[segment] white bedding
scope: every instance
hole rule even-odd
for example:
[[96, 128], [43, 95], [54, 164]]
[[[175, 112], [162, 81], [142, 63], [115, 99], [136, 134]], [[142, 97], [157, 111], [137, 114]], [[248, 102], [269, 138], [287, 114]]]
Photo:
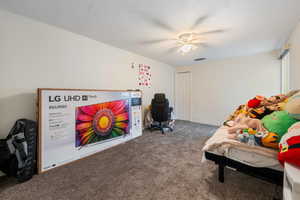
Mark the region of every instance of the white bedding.
[[[227, 138], [227, 132], [226, 127], [220, 127], [216, 132], [206, 143], [202, 150], [210, 152], [215, 154], [224, 156], [233, 160], [255, 167], [266, 167], [274, 169], [284, 171], [277, 159], [277, 154], [276, 150], [269, 149], [267, 148], [254, 146], [254, 147], [245, 144], [238, 141]], [[204, 161], [206, 156], [203, 156]]]
[[207, 151], [218, 155], [221, 155], [236, 161], [246, 164], [250, 166], [257, 167], [264, 167], [271, 168], [277, 170], [283, 171], [283, 168], [278, 161], [278, 160], [273, 158], [264, 156], [253, 152], [244, 151], [240, 149], [232, 147], [230, 147], [223, 153], [225, 154], [220, 154], [218, 149], [217, 151], [217, 149], [213, 151]]

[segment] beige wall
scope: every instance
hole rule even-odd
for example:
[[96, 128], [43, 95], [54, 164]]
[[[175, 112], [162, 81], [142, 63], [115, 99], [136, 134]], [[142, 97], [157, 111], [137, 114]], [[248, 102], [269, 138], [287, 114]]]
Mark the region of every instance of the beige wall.
[[290, 73], [291, 85], [291, 89], [300, 89], [300, 22], [293, 32], [289, 40], [290, 45], [291, 43], [290, 60], [290, 65], [291, 69]]
[[19, 118], [24, 118], [35, 119], [35, 93], [37, 88], [74, 88], [115, 89], [134, 89], [139, 88], [137, 84], [137, 68], [131, 69], [131, 62], [147, 64], [151, 66], [152, 74], [152, 88], [142, 88], [144, 96], [143, 101], [144, 105], [148, 105], [155, 92], [165, 92], [172, 105], [173, 103], [174, 77], [175, 69], [168, 65], [113, 47], [67, 31], [0, 10], [0, 111], [1, 115], [0, 126], [0, 138], [7, 135], [15, 120]]
[[179, 67], [175, 69], [178, 71], [191, 71], [192, 75], [192, 101], [191, 109], [192, 121], [209, 124], [220, 125], [231, 112], [238, 106], [244, 103], [249, 99], [259, 94], [267, 96], [274, 95], [280, 93], [280, 63], [275, 53], [265, 53], [257, 55], [212, 61], [205, 61], [189, 67]]

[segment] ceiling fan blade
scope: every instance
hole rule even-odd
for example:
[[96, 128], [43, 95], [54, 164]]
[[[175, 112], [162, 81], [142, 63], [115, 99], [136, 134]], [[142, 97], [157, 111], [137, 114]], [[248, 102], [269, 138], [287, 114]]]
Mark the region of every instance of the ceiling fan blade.
[[178, 50], [178, 47], [176, 46], [174, 47], [172, 47], [167, 50], [166, 53], [170, 54]]
[[175, 43], [178, 45], [184, 45], [186, 43], [183, 41], [179, 40]]
[[211, 46], [207, 43], [202, 42], [198, 43], [198, 45], [203, 46], [205, 48], [209, 48]]
[[217, 30], [213, 30], [204, 32], [200, 32], [199, 35], [212, 34], [223, 33], [227, 30], [223, 29], [215, 29]]
[[199, 42], [201, 41], [197, 42], [192, 42], [192, 44], [205, 47], [206, 48], [211, 46], [209, 44], [205, 42]]
[[159, 19], [153, 17], [141, 12], [136, 12], [137, 15], [142, 19], [147, 22], [152, 24], [157, 27], [166, 31], [169, 32], [173, 33], [177, 31], [176, 30], [168, 24], [164, 22]]
[[192, 25], [190, 29], [193, 30], [195, 29], [207, 19], [209, 17], [206, 15], [204, 16], [202, 16], [196, 19], [195, 23]]
[[170, 39], [152, 39], [154, 40], [150, 40], [138, 42], [141, 44], [153, 44], [165, 42], [170, 41]]
[[202, 41], [200, 41], [201, 39], [200, 38], [196, 38], [191, 40], [188, 42], [194, 43], [198, 43]]
[[151, 24], [153, 24], [158, 27], [165, 30], [173, 33], [176, 32], [172, 27], [165, 23], [157, 19], [153, 18], [149, 20], [153, 23]]

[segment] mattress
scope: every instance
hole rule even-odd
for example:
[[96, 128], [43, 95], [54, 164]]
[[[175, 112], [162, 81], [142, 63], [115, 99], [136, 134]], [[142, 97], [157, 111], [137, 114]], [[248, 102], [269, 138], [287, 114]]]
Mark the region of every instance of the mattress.
[[[222, 156], [224, 156], [231, 159], [253, 167], [265, 167], [277, 170], [284, 171], [277, 159], [277, 155], [278, 151], [268, 148], [256, 146], [251, 146], [233, 139], [228, 139], [228, 134], [227, 127], [222, 126], [213, 135], [212, 137], [207, 140], [202, 150], [204, 152], [206, 151], [212, 153]], [[204, 161], [206, 156], [203, 156]]]
[[[239, 162], [253, 167], [264, 167], [273, 169], [281, 171], [283, 171], [283, 167], [280, 164], [276, 158], [269, 157], [253, 152], [245, 151], [241, 149], [233, 147], [231, 147], [227, 148], [225, 152], [223, 150], [217, 149], [219, 148], [223, 148], [221, 147], [216, 148], [216, 149], [208, 151], [209, 152], [217, 155], [224, 156], [228, 158]], [[223, 154], [219, 153], [222, 152], [222, 150], [224, 152]]]

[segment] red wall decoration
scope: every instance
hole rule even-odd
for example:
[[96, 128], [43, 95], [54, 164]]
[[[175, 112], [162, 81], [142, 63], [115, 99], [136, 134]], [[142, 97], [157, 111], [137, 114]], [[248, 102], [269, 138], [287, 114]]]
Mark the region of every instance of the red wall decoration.
[[139, 64], [139, 69], [138, 82], [139, 86], [151, 87], [151, 67], [143, 64]]

